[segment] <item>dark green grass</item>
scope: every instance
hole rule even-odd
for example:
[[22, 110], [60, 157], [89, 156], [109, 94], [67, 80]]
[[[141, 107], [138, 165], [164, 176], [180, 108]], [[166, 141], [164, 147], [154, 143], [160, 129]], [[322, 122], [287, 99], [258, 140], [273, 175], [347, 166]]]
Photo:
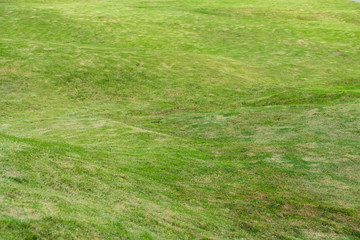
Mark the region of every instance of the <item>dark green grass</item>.
[[360, 4], [344, 0], [253, 0], [131, 1], [5, 0], [0, 3], [0, 239], [360, 239]]

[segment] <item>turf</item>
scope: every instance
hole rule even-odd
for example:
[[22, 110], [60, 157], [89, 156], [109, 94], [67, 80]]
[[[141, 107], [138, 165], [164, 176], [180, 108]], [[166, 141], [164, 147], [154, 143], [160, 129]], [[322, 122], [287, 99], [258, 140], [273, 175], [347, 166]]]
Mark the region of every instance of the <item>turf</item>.
[[0, 0], [0, 239], [360, 239], [360, 3], [343, 0], [130, 0]]

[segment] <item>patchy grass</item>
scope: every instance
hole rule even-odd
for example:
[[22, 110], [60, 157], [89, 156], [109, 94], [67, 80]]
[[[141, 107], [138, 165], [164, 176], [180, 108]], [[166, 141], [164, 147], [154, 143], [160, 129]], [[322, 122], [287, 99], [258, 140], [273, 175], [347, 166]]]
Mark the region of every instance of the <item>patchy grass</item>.
[[360, 239], [360, 105], [359, 3], [343, 0], [229, 0], [133, 1], [0, 0], [0, 161], [0, 239]]

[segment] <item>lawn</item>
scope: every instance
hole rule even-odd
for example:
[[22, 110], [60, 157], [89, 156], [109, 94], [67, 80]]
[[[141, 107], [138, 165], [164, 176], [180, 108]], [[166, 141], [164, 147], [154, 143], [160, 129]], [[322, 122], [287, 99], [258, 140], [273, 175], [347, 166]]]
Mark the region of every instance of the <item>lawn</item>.
[[222, 239], [360, 239], [360, 3], [346, 0], [76, 0], [0, 0], [0, 239]]

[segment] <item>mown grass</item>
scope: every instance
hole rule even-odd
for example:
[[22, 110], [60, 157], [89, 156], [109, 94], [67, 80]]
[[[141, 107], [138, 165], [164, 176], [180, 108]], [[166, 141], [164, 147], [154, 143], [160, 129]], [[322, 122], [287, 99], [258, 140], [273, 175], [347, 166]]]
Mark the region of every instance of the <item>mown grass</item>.
[[344, 0], [227, 0], [135, 1], [3, 0], [0, 4], [0, 192], [0, 238], [5, 239], [360, 239], [360, 234], [360, 88], [360, 4]]

